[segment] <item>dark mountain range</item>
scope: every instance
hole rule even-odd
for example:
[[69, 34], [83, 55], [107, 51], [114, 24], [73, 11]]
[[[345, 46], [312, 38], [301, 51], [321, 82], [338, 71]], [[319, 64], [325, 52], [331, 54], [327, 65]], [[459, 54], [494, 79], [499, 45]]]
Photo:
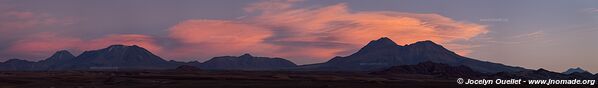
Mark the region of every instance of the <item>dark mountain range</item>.
[[479, 77], [483, 75], [482, 73], [478, 72], [477, 72], [466, 66], [461, 66], [463, 65], [457, 66], [452, 66], [445, 64], [431, 62], [427, 61], [428, 62], [424, 62], [414, 65], [408, 65], [394, 66], [382, 71], [374, 72], [371, 74], [392, 75], [415, 74], [428, 75], [432, 75], [442, 77]]
[[461, 56], [431, 41], [422, 41], [407, 45], [404, 46], [398, 45], [388, 38], [384, 37], [377, 40], [372, 41], [355, 53], [351, 55], [344, 57], [336, 57], [324, 63], [308, 65], [303, 66], [299, 69], [312, 70], [325, 70], [348, 71], [371, 71], [382, 70], [393, 66], [402, 65], [410, 65], [417, 64], [422, 62], [431, 61], [431, 62], [447, 64], [452, 66], [456, 66], [463, 65], [468, 67], [476, 71], [486, 73], [509, 72], [514, 72], [527, 70], [523, 68], [508, 66], [496, 63], [489, 62], [477, 60]]
[[245, 54], [238, 57], [234, 56], [229, 56], [215, 57], [203, 63], [200, 67], [205, 69], [222, 70], [270, 70], [283, 69], [295, 67], [297, 66], [296, 64], [285, 59], [279, 58], [258, 57], [255, 57], [249, 54]]
[[0, 70], [17, 70], [28, 71], [47, 70], [51, 70], [51, 68], [55, 68], [57, 66], [61, 64], [67, 64], [65, 63], [72, 60], [76, 57], [69, 52], [65, 50], [61, 50], [63, 51], [58, 51], [48, 58], [37, 62], [30, 61], [17, 59], [12, 59], [0, 64]]
[[581, 79], [584, 78], [594, 78], [594, 75], [591, 73], [585, 70], [578, 67], [576, 68], [571, 68], [566, 71], [562, 72], [562, 74], [568, 75], [572, 77], [573, 78]]
[[197, 67], [188, 65], [180, 65], [182, 66], [177, 66], [179, 67], [175, 68], [175, 71], [201, 71], [201, 69]]
[[197, 61], [183, 62], [173, 60], [169, 60], [168, 62], [173, 63], [179, 65], [185, 65], [197, 67], [200, 67], [202, 63]]
[[67, 70], [65, 69], [74, 70], [72, 69], [79, 70], [99, 70], [122, 69], [169, 69], [177, 67], [176, 63], [169, 62], [153, 54], [147, 50], [141, 47], [135, 45], [131, 46], [119, 45], [113, 45], [103, 49], [98, 50], [86, 51], [80, 55], [69, 61], [65, 64], [62, 64], [56, 68], [62, 70]]
[[555, 72], [550, 71], [540, 68], [540, 69], [533, 71], [524, 71], [515, 73], [519, 76], [524, 77], [531, 79], [563, 79], [570, 78], [568, 77], [564, 74], [562, 74]]
[[9, 60], [8, 60], [4, 62], [0, 63], [0, 70], [8, 71], [21, 70], [31, 70], [36, 68], [35, 63], [35, 62], [25, 60], [17, 59], [11, 59]]
[[567, 74], [571, 77], [569, 78], [580, 79], [586, 79], [595, 78], [593, 74], [586, 72], [581, 73], [579, 72], [573, 72], [575, 73]]

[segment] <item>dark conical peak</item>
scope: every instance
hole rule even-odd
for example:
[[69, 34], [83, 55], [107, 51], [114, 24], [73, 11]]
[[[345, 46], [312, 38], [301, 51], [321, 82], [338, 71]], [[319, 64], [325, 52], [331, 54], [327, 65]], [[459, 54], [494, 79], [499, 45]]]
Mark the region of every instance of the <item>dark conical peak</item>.
[[62, 50], [55, 52], [55, 54], [71, 54], [69, 51], [65, 50]]
[[114, 45], [111, 45], [107, 48], [117, 48], [128, 47], [126, 45], [118, 44]]
[[104, 49], [108, 49], [110, 51], [116, 49], [118, 50], [128, 48], [141, 49], [145, 49], [139, 46], [135, 45], [128, 46], [128, 45], [117, 44], [115, 45], [111, 45], [108, 47]]
[[66, 50], [61, 50], [56, 52], [52, 55], [55, 56], [53, 55], [58, 55], [58, 57], [62, 57], [66, 55], [67, 56], [73, 56], [73, 57], [75, 56], [68, 51]]
[[584, 70], [579, 67], [575, 67], [577, 68], [571, 68], [567, 70]]
[[5, 63], [12, 63], [25, 62], [23, 63], [31, 62], [31, 61], [19, 59], [10, 59], [4, 62]]
[[440, 46], [440, 45], [430, 40], [427, 40], [423, 41], [419, 41], [415, 43], [411, 44], [408, 45], [417, 45], [420, 46], [418, 45], [425, 46]]
[[363, 49], [368, 51], [370, 50], [374, 50], [382, 48], [394, 47], [398, 46], [400, 45], [398, 45], [393, 41], [390, 39], [386, 37], [382, 37], [382, 38], [375, 40], [372, 41], [367, 44]]
[[562, 73], [565, 74], [580, 73], [589, 73], [589, 72], [579, 67], [575, 68], [571, 68], [564, 72]]
[[430, 40], [426, 40], [424, 41], [419, 41], [415, 43], [407, 45], [405, 45], [406, 47], [417, 48], [431, 50], [438, 50], [440, 51], [453, 52], [438, 44]]
[[394, 49], [402, 46], [398, 45], [390, 39], [387, 37], [382, 37], [382, 38], [375, 40], [370, 41], [368, 44], [363, 47], [357, 52], [351, 55], [359, 55], [371, 52], [374, 52], [384, 50]]
[[133, 46], [128, 46], [130, 47], [139, 48], [143, 48], [137, 45], [131, 45]]
[[243, 58], [252, 58], [253, 56], [247, 53], [244, 54], [238, 57]]
[[371, 41], [368, 45], [369, 47], [369, 45], [378, 46], [397, 46], [397, 44], [393, 41], [387, 37], [382, 37], [382, 38], [375, 40]]
[[540, 72], [551, 72], [545, 69], [541, 68], [535, 71]]
[[45, 60], [63, 60], [72, 59], [76, 57], [68, 51], [66, 50], [62, 50], [55, 52], [52, 56]]

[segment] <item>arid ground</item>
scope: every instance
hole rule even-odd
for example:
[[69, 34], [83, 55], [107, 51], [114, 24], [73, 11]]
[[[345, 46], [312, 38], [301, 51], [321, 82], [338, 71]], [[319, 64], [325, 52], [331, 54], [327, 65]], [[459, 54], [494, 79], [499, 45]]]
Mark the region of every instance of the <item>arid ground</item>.
[[[350, 73], [342, 72], [277, 72], [255, 71], [59, 71], [54, 72], [0, 72], [0, 88], [464, 88], [475, 87], [480, 88], [507, 87], [503, 85], [491, 85], [487, 86], [477, 85], [458, 85], [453, 78], [449, 78], [444, 79], [432, 78], [430, 76], [420, 75], [386, 76], [355, 72]], [[538, 87], [560, 87], [567, 86], [567, 88], [575, 87], [576, 88], [590, 88], [592, 87], [577, 87], [569, 85], [553, 85], [549, 86], [539, 85], [516, 85], [527, 88], [531, 86]]]

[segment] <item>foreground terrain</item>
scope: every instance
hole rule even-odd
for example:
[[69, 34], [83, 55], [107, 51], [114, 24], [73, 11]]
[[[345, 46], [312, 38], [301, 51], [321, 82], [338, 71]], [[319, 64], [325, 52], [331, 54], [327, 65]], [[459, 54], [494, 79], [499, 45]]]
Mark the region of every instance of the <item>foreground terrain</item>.
[[[423, 75], [396, 75], [392, 76], [376, 75], [365, 73], [354, 72], [350, 73], [342, 72], [281, 72], [259, 71], [57, 71], [55, 72], [0, 72], [0, 88], [195, 88], [199, 87], [206, 88], [448, 88], [481, 87], [485, 88], [494, 87], [501, 87], [505, 85], [496, 85], [486, 86], [478, 85], [458, 85], [453, 78], [447, 78], [441, 79]], [[588, 87], [572, 85], [553, 85], [549, 86], [537, 85], [516, 85], [523, 87], [529, 86], [546, 87], [561, 87], [590, 88], [596, 86], [588, 86]]]

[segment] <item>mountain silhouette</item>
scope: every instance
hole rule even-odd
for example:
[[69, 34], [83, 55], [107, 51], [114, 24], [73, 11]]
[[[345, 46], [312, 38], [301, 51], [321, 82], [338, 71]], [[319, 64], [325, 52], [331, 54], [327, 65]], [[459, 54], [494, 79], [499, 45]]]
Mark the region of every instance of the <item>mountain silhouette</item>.
[[169, 62], [157, 56], [145, 49], [141, 47], [135, 45], [131, 46], [119, 45], [112, 45], [108, 47], [103, 49], [88, 51], [86, 51], [81, 54], [68, 62], [56, 68], [57, 69], [93, 70], [114, 69], [169, 69], [178, 66], [174, 63]]
[[294, 67], [298, 66], [294, 63], [285, 59], [279, 58], [259, 57], [255, 57], [249, 54], [245, 54], [237, 57], [235, 56], [227, 56], [215, 57], [209, 60], [202, 63], [201, 68], [207, 69], [218, 70], [271, 70], [282, 69]]
[[8, 60], [2, 63], [0, 63], [0, 70], [9, 70], [13, 71], [17, 70], [22, 71], [36, 71], [51, 70], [61, 64], [68, 64], [67, 62], [72, 60], [76, 57], [69, 52], [65, 50], [61, 50], [56, 52], [48, 58], [45, 59], [37, 62], [24, 60], [18, 59], [14, 59]]
[[561, 73], [566, 74], [581, 73], [587, 73], [591, 74], [591, 73], [585, 70], [580, 68], [581, 67], [576, 67], [578, 68], [571, 68]]
[[10, 59], [4, 62], [0, 63], [0, 70], [7, 71], [26, 70], [31, 70], [36, 68], [35, 63], [35, 62], [25, 60], [17, 59]]
[[197, 67], [188, 65], [180, 65], [182, 66], [177, 66], [179, 67], [175, 68], [175, 71], [192, 72], [193, 71], [201, 71], [201, 69]]
[[461, 56], [447, 49], [440, 45], [428, 40], [424, 41], [420, 41], [415, 43], [403, 46], [397, 44], [387, 37], [384, 37], [377, 40], [372, 41], [355, 53], [345, 57], [338, 56], [324, 63], [308, 65], [302, 66], [304, 67], [300, 69], [317, 70], [324, 70], [347, 71], [373, 71], [386, 69], [386, 68], [399, 65], [410, 65], [417, 64], [422, 62], [431, 61], [431, 62], [447, 64], [453, 66], [463, 65], [468, 67], [476, 71], [485, 73], [508, 72], [514, 72], [526, 70], [524, 68], [508, 66], [496, 63], [487, 62], [469, 58]]
[[67, 62], [74, 60], [75, 56], [68, 51], [64, 50], [63, 50], [55, 52], [52, 56], [51, 56], [48, 58], [37, 62], [36, 65], [37, 69], [33, 69], [36, 70], [55, 70], [56, 67], [62, 64], [68, 64]]

